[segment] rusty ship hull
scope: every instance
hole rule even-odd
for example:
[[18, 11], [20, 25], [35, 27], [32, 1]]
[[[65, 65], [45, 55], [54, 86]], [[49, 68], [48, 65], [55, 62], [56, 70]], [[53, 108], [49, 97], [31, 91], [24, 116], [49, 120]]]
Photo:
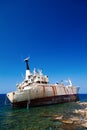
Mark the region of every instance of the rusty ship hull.
[[40, 85], [35, 83], [32, 85], [30, 86], [32, 87], [27, 86], [27, 89], [20, 90], [12, 92], [7, 94], [8, 99], [9, 98], [12, 105], [12, 107], [26, 107], [28, 105], [31, 107], [36, 106], [40, 106], [54, 104], [62, 103], [67, 102], [77, 101], [79, 100], [78, 93], [78, 88], [72, 86], [66, 87], [62, 85], [58, 84], [54, 85], [48, 85], [50, 84], [44, 85], [45, 84]]
[[[69, 102], [73, 102], [74, 101], [75, 102], [79, 100], [79, 98], [78, 94], [75, 94], [71, 95], [66, 95], [54, 96], [41, 98], [33, 99], [29, 102], [29, 107], [34, 107], [39, 106], [50, 105], [64, 103]], [[23, 107], [27, 107], [28, 101], [28, 100], [25, 101], [13, 102], [12, 105], [13, 108], [19, 107], [19, 108]]]

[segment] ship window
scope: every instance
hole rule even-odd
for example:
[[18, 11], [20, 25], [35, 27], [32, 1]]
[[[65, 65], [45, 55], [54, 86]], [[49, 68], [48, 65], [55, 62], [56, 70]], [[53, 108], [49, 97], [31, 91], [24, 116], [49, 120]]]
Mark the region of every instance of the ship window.
[[25, 83], [28, 83], [28, 80], [25, 80]]
[[30, 76], [27, 77], [30, 79]]
[[33, 79], [30, 80], [33, 81]]

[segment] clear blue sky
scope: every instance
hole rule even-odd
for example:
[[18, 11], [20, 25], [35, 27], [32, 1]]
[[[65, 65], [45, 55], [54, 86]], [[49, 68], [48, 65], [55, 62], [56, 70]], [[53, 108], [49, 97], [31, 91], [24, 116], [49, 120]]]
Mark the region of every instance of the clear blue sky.
[[6, 93], [8, 92], [16, 89], [16, 83], [20, 82], [23, 80], [22, 75], [25, 75], [25, 65], [23, 61], [28, 55], [30, 58], [30, 67], [32, 72], [34, 67], [38, 68], [42, 68], [44, 74], [46, 74], [49, 76], [50, 82], [55, 83], [55, 82], [59, 82], [63, 79], [71, 78], [74, 85], [79, 86], [80, 86], [80, 93], [87, 93], [87, 1], [85, 0], [14, 0], [16, 1], [10, 0], [4, 0], [0, 1], [0, 93]]

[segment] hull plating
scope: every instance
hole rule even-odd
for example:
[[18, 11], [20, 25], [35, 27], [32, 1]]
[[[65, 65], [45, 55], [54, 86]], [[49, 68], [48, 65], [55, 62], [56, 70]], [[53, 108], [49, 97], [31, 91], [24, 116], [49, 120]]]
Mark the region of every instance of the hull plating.
[[39, 106], [48, 105], [62, 103], [67, 102], [78, 101], [79, 99], [78, 94], [73, 94], [71, 95], [67, 95], [53, 96], [49, 97], [39, 98], [28, 101], [24, 101], [12, 103], [13, 108], [16, 107], [27, 107], [28, 104], [30, 106], [28, 107]]

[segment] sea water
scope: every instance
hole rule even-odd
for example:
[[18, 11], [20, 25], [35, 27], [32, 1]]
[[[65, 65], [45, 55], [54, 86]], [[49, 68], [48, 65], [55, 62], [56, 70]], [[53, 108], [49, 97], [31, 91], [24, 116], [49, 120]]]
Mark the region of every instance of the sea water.
[[[71, 116], [75, 116], [74, 115], [73, 111], [76, 109], [80, 109], [80, 105], [74, 102], [65, 103], [53, 105], [45, 106], [35, 107], [27, 108], [27, 105], [26, 108], [17, 109], [12, 109], [10, 102], [7, 99], [5, 94], [0, 94], [0, 130], [86, 130], [86, 128], [84, 128], [78, 125], [69, 124], [65, 124], [60, 121], [51, 120], [54, 115], [63, 115], [66, 119]], [[79, 94], [80, 100], [81, 102], [87, 101], [87, 94]]]

